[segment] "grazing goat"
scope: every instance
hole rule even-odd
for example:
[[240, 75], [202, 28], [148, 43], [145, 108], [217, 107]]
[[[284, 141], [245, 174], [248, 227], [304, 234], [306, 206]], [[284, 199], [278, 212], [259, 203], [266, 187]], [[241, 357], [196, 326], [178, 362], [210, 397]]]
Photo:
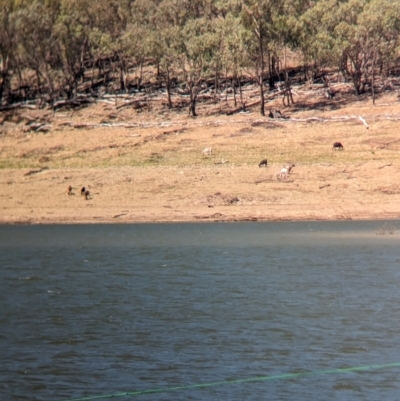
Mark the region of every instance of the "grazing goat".
[[68, 192], [67, 190], [68, 195], [74, 195], [72, 186], [70, 186], [72, 185], [68, 186]]
[[89, 190], [85, 190], [84, 194], [85, 200], [93, 199], [91, 197], [91, 195]]
[[290, 174], [293, 167], [295, 167], [295, 164], [291, 163], [293, 164], [287, 164], [283, 166], [284, 167], [282, 168], [287, 170], [287, 174]]
[[289, 174], [287, 169], [284, 168], [282, 169], [275, 174], [275, 177], [279, 180], [284, 180], [288, 177], [288, 173]]
[[334, 142], [333, 145], [332, 150], [344, 150], [344, 148], [342, 144], [340, 143], [342, 142]]
[[208, 148], [203, 149], [202, 154], [204, 156], [208, 155], [212, 155], [212, 148], [210, 147]]
[[291, 163], [293, 164], [288, 164], [284, 166], [281, 170], [276, 173], [275, 175], [278, 180], [286, 180], [289, 175], [293, 167], [295, 167], [295, 164]]
[[87, 188], [83, 187], [81, 189], [81, 195], [84, 195], [86, 190], [86, 189]]
[[260, 169], [262, 167], [267, 167], [268, 163], [267, 159], [263, 159], [259, 164]]

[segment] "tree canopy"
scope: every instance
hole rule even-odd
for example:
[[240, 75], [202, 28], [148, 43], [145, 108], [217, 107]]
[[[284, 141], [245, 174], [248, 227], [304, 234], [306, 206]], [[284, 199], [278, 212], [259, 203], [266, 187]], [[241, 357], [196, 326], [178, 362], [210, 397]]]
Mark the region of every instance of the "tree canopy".
[[264, 100], [267, 83], [272, 90], [277, 79], [282, 80], [290, 104], [290, 82], [285, 54], [289, 50], [297, 53], [311, 80], [322, 69], [335, 68], [353, 85], [355, 96], [373, 90], [375, 75], [387, 76], [399, 68], [400, 22], [400, 1], [390, 0], [226, 0], [0, 0], [0, 104], [8, 104], [23, 98], [39, 98], [49, 105], [60, 99], [71, 99], [77, 96], [79, 85], [90, 76], [90, 83], [84, 90], [93, 90], [99, 82], [111, 82], [114, 91], [141, 90], [142, 69], [145, 64], [153, 67], [154, 79], [166, 88], [168, 95], [168, 107], [172, 107], [171, 86], [177, 82], [190, 98], [189, 112], [196, 116], [196, 99], [203, 82], [212, 80], [216, 92], [222, 79], [229, 79], [235, 91], [245, 73], [260, 86], [261, 114], [264, 114]]

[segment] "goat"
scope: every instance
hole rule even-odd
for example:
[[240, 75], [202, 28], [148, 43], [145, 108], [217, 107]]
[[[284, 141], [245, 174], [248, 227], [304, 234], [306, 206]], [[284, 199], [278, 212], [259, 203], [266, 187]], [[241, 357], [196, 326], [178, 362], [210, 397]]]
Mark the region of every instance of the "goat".
[[262, 167], [267, 167], [268, 162], [267, 159], [263, 159], [259, 164], [260, 169]]
[[275, 119], [277, 119], [282, 118], [280, 119], [287, 118], [281, 112], [280, 110], [276, 109], [270, 109], [269, 113], [269, 117]]
[[325, 97], [328, 99], [333, 99], [335, 96], [335, 92], [330, 88], [328, 88], [325, 92]]
[[295, 164], [291, 163], [292, 164], [286, 164], [283, 166], [284, 167], [282, 168], [287, 170], [287, 174], [290, 174], [293, 167], [295, 167]]
[[68, 187], [68, 192], [67, 190], [68, 195], [74, 195], [72, 186], [70, 184]]
[[83, 187], [81, 189], [81, 195], [84, 195], [86, 190], [86, 189], [87, 188]]
[[208, 155], [212, 155], [212, 148], [210, 147], [203, 149], [202, 154], [204, 156]]
[[334, 142], [333, 145], [332, 150], [344, 150], [344, 148], [342, 144], [340, 143], [342, 142]]
[[275, 174], [275, 177], [279, 180], [283, 180], [287, 179], [287, 178], [291, 172], [292, 168], [295, 167], [295, 164], [291, 163], [293, 164], [287, 164], [279, 171]]
[[275, 174], [275, 177], [279, 180], [285, 180], [288, 176], [289, 172], [288, 174], [288, 169], [284, 168], [283, 168]]
[[84, 194], [85, 198], [85, 200], [93, 199], [91, 197], [91, 195], [89, 190], [85, 190]]

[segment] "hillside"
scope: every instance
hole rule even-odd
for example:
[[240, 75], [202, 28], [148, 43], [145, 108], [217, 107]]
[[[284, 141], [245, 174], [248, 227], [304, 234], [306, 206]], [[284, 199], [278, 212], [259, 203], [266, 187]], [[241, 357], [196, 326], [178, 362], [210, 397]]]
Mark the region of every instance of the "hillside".
[[[133, 104], [121, 107], [123, 99], [113, 99], [77, 109], [43, 110], [20, 109], [0, 114], [0, 195], [0, 223], [102, 223], [205, 221], [234, 221], [372, 219], [397, 219], [400, 215], [400, 185], [397, 178], [400, 167], [400, 139], [398, 131], [400, 104], [395, 91], [380, 95], [373, 106], [371, 99], [352, 95], [350, 86], [338, 83], [335, 87], [336, 97], [326, 100], [322, 86], [294, 87], [295, 103], [291, 108], [283, 108], [280, 96], [271, 96], [266, 107], [279, 109], [286, 118], [261, 117], [256, 104], [246, 112], [227, 115], [227, 111], [234, 109], [232, 97], [216, 102], [211, 98], [198, 104], [198, 118], [189, 117], [186, 107], [167, 109], [163, 99], [148, 101], [139, 109]], [[296, 164], [286, 179], [277, 179], [276, 174], [286, 162]], [[246, 88], [247, 104], [257, 101], [256, 88]], [[334, 141], [341, 141], [345, 150], [331, 150]], [[87, 201], [79, 192], [83, 186], [91, 192]], [[212, 147], [212, 155], [202, 155], [202, 149]], [[259, 162], [267, 157], [267, 168], [258, 167]], [[66, 194], [69, 186], [73, 187], [74, 196]]]

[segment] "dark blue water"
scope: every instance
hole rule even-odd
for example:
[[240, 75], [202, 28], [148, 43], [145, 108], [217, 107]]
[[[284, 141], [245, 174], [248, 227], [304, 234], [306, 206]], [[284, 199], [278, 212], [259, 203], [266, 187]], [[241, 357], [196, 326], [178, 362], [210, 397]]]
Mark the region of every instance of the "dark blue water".
[[[304, 223], [272, 223], [36, 226], [0, 226], [0, 400], [49, 400], [94, 399], [98, 396], [115, 395], [113, 399], [154, 400], [399, 400], [400, 393], [400, 236], [396, 222], [389, 223], [396, 229], [382, 232], [383, 222], [310, 222]], [[366, 369], [345, 372], [334, 369], [366, 367]], [[158, 390], [153, 393], [136, 394], [142, 390]]]

